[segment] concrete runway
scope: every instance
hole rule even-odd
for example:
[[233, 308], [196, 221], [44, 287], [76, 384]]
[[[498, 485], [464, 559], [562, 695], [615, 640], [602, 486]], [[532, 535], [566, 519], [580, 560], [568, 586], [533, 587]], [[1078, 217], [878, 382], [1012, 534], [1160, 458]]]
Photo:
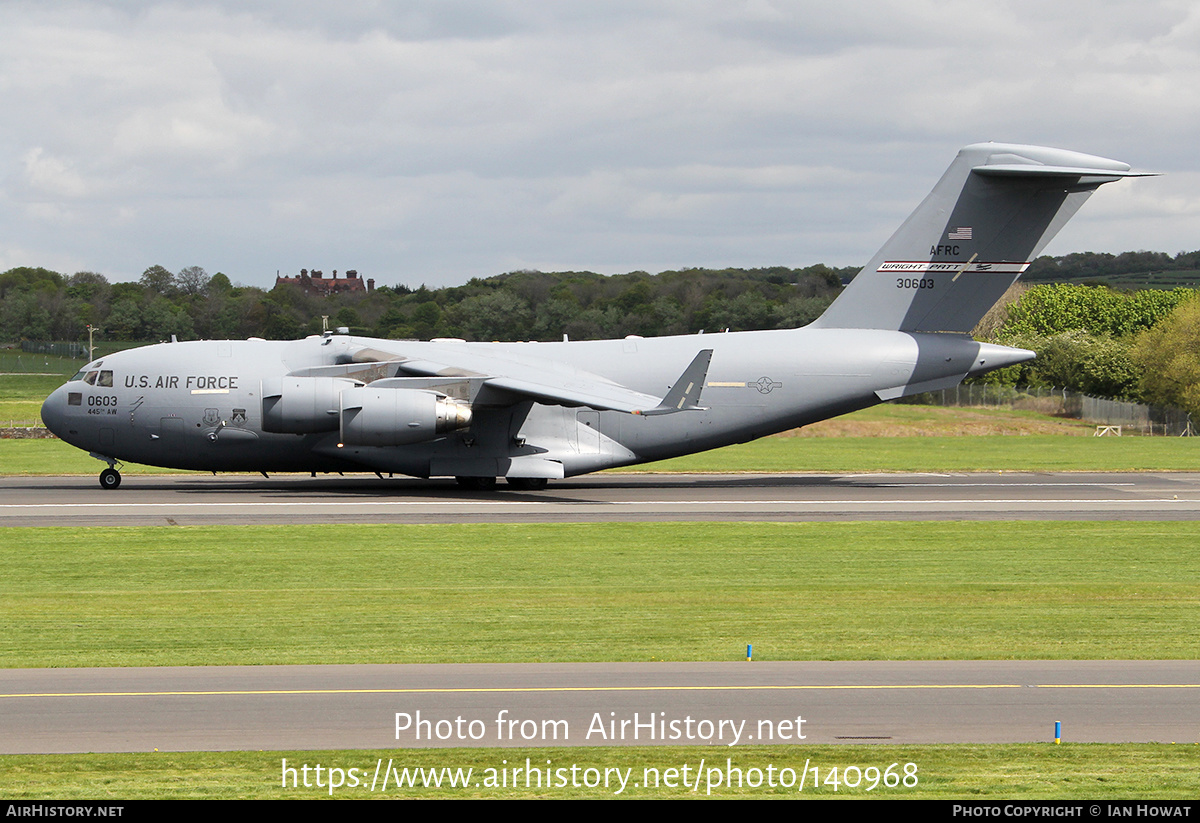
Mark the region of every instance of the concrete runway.
[[[1049, 740], [1059, 719], [1069, 741], [1200, 741], [1200, 666], [1199, 662], [927, 662], [830, 663], [459, 665], [0, 670], [0, 752], [381, 748], [424, 745], [527, 746], [556, 743], [546, 732], [565, 720], [569, 745], [727, 743], [736, 725], [757, 742], [767, 728], [792, 737], [782, 742], [992, 742]], [[92, 477], [0, 478], [0, 525], [97, 527], [168, 524], [529, 522], [730, 520], [1125, 519], [1164, 521], [1200, 519], [1200, 474], [1166, 473], [1116, 474], [989, 473], [946, 475], [596, 475], [553, 483], [543, 492], [464, 492], [449, 482], [355, 477], [127, 476], [119, 491], [103, 491]], [[634, 723], [652, 714], [686, 736], [665, 740], [631, 739]], [[434, 739], [417, 740], [411, 730], [396, 738], [396, 712], [415, 717], [419, 710]], [[596, 718], [629, 723], [624, 740], [586, 734]], [[504, 738], [496, 719], [520, 720]]]
[[1029, 742], [1054, 740], [1054, 721], [1062, 721], [1064, 739], [1073, 742], [1200, 742], [1200, 662], [927, 661], [923, 662], [670, 663], [227, 667], [0, 671], [0, 751], [5, 753], [106, 751], [351, 749], [444, 746], [634, 745], [712, 745], [727, 753], [747, 744]]
[[92, 477], [0, 478], [0, 526], [98, 526], [332, 523], [395, 523], [664, 521], [975, 520], [1014, 519], [1081, 520], [1200, 520], [1200, 473], [983, 473], [946, 475], [670, 475], [600, 474], [554, 482], [544, 491], [514, 492], [501, 484], [494, 493], [468, 492], [445, 480], [378, 479], [372, 476], [332, 477], [281, 476], [270, 479], [255, 476], [129, 475], [117, 491], [104, 491]]

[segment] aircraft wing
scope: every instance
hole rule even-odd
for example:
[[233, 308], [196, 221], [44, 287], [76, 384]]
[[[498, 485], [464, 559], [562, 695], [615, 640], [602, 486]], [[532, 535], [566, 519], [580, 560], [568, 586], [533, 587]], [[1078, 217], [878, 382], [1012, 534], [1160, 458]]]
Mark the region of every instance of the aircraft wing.
[[[377, 381], [378, 385], [399, 388], [414, 377], [465, 380], [480, 387], [472, 399], [486, 403], [490, 399], [500, 402], [495, 392], [521, 395], [543, 403], [576, 407], [584, 406], [599, 410], [609, 410], [632, 414], [659, 415], [699, 408], [699, 396], [711, 360], [712, 350], [706, 349], [699, 352], [664, 398], [636, 391], [596, 374], [556, 363], [542, 362], [528, 358], [504, 357], [458, 352], [440, 362], [422, 357], [392, 359], [387, 364], [395, 368], [396, 377]], [[405, 379], [401, 374], [414, 376]]]
[[494, 377], [487, 380], [485, 385], [493, 389], [524, 395], [545, 403], [569, 406], [584, 406], [601, 410], [610, 410], [633, 413], [660, 405], [660, 399], [655, 397], [628, 389], [618, 384], [594, 383], [577, 383], [573, 385], [551, 384], [534, 379], [526, 379], [515, 377]]

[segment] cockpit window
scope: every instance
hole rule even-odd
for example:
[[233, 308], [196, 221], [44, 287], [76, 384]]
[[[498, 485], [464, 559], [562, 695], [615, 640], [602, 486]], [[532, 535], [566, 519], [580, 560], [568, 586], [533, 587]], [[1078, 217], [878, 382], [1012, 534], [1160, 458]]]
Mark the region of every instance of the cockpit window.
[[112, 370], [101, 370], [99, 373], [99, 377], [97, 382], [97, 386], [111, 388], [113, 385], [113, 374]]
[[[96, 379], [95, 374], [103, 364], [103, 359], [86, 365], [82, 368], [72, 377], [66, 382], [72, 382], [80, 380], [86, 380], [89, 384], [94, 385]], [[107, 385], [111, 386], [111, 382]], [[88, 375], [91, 375], [90, 380]]]
[[89, 371], [84, 378], [86, 383], [90, 385], [95, 385], [98, 372], [96, 371]]

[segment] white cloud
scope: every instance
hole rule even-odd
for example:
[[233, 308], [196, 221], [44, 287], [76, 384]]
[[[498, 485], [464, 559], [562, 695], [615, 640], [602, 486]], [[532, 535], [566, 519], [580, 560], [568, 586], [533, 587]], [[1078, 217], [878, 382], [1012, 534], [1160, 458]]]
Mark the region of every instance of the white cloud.
[[80, 198], [86, 194], [87, 188], [82, 178], [71, 168], [69, 163], [63, 159], [47, 155], [41, 146], [30, 149], [23, 158], [24, 178], [27, 186], [36, 195], [66, 199]]
[[[336, 5], [300, 2], [110, 3], [80, 0], [65, 4], [0, 3], [6, 48], [0, 55], [0, 105], [10, 114], [0, 132], [0, 218], [34, 266], [65, 258], [115, 277], [135, 277], [150, 263], [223, 270], [244, 282], [269, 285], [277, 268], [354, 268], [380, 281], [451, 283], [523, 266], [623, 270], [683, 265], [753, 265], [863, 262], [922, 197], [961, 144], [989, 139], [1049, 143], [1189, 176], [1197, 170], [1192, 144], [1200, 113], [1200, 12], [1185, 2], [960, 2], [855, 0], [839, 5], [774, 0], [533, 4], [476, 0], [430, 0], [400, 4], [347, 0]], [[1195, 210], [1188, 190], [1165, 178], [1118, 183], [1089, 203], [1049, 250], [1194, 247]]]

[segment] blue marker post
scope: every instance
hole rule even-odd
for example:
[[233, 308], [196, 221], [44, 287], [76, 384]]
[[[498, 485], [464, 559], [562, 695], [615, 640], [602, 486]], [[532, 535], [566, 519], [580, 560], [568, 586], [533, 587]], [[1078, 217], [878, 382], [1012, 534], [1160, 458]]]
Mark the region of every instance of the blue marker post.
[[1061, 743], [1061, 721], [1055, 721], [1055, 731], [1054, 733], [1056, 746]]
[[747, 651], [746, 656], [747, 662], [752, 662], [752, 644], [747, 644]]

